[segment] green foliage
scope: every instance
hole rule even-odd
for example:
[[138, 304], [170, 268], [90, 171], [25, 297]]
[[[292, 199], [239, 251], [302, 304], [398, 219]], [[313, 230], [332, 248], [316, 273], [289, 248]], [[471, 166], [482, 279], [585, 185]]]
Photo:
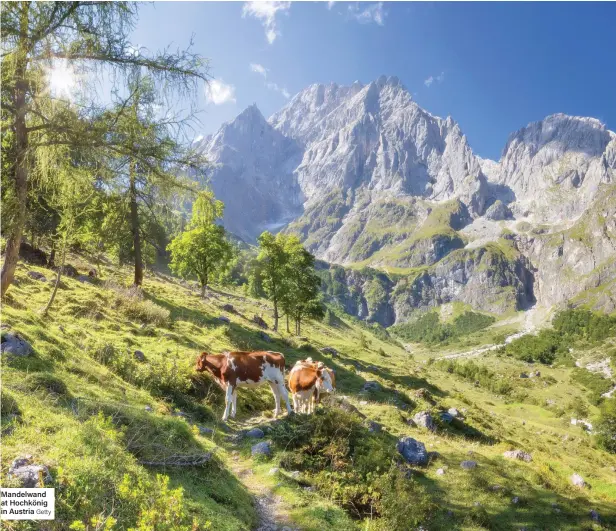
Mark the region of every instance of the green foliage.
[[114, 302], [114, 307], [122, 311], [128, 319], [137, 321], [146, 324], [152, 324], [158, 326], [165, 326], [169, 324], [170, 312], [151, 301], [145, 299], [140, 289], [136, 287], [129, 288], [125, 288], [118, 286], [113, 286], [116, 296]]
[[39, 392], [50, 393], [56, 395], [67, 395], [68, 391], [65, 383], [59, 378], [50, 373], [44, 372], [34, 372], [29, 374], [24, 378], [23, 383], [24, 387], [30, 391], [35, 392]]
[[553, 325], [555, 330], [562, 334], [576, 339], [580, 338], [592, 341], [600, 341], [610, 337], [616, 337], [616, 316], [611, 316], [597, 313], [581, 309], [569, 309], [556, 314], [553, 320]]
[[487, 368], [472, 361], [464, 362], [453, 359], [451, 360], [439, 360], [434, 363], [436, 367], [449, 373], [456, 374], [473, 383], [477, 382], [479, 386], [489, 390], [496, 394], [506, 395], [511, 393], [512, 389], [511, 384], [501, 378], [495, 373]]
[[551, 364], [559, 357], [565, 357], [568, 353], [568, 344], [560, 333], [553, 330], [542, 330], [536, 335], [526, 335], [516, 339], [503, 347], [499, 350], [504, 354], [526, 362], [538, 362], [546, 364]]
[[596, 405], [601, 401], [601, 395], [609, 391], [614, 385], [612, 381], [599, 374], [580, 368], [574, 368], [571, 376], [571, 380], [581, 385], [590, 391], [590, 401]]
[[599, 420], [596, 426], [597, 438], [602, 447], [608, 451], [616, 454], [616, 398], [611, 398], [606, 400], [605, 400], [601, 407]]
[[398, 336], [407, 341], [432, 344], [436, 343], [440, 343], [458, 338], [482, 330], [493, 324], [495, 320], [493, 317], [471, 311], [467, 311], [453, 319], [453, 323], [441, 323], [438, 314], [434, 312], [425, 313], [414, 321], [392, 327], [392, 331]]

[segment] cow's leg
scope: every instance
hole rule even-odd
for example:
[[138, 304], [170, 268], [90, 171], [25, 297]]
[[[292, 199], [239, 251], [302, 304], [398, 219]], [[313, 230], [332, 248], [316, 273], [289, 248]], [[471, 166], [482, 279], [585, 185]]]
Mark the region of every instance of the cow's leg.
[[286, 405], [287, 413], [291, 415], [292, 411], [287, 390], [283, 381], [278, 383], [279, 391], [279, 393], [285, 401]]
[[292, 397], [293, 401], [293, 408], [295, 412], [299, 412], [298, 407], [297, 393], [293, 393]]
[[232, 400], [231, 417], [235, 419], [236, 414], [237, 404], [237, 389], [234, 389], [233, 392], [232, 396]]
[[272, 391], [275, 400], [275, 404], [274, 417], [276, 417], [281, 413], [280, 402], [280, 393], [278, 385], [273, 382], [268, 382]]
[[230, 410], [232, 405], [234, 389], [232, 385], [228, 384], [226, 389], [225, 400], [225, 410], [222, 419], [223, 421], [227, 421], [229, 417]]

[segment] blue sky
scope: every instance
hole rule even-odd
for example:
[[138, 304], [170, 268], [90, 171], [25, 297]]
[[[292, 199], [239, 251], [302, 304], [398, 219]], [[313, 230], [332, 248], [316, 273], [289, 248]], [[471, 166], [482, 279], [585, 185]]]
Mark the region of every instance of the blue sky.
[[141, 6], [139, 21], [132, 37], [133, 43], [154, 50], [168, 46], [185, 47], [193, 36], [194, 50], [210, 60], [214, 92], [198, 94], [202, 133], [210, 133], [255, 102], [266, 117], [282, 107], [291, 96], [314, 82], [348, 84], [358, 80], [366, 84], [382, 74], [398, 76], [420, 105], [433, 114], [444, 117], [451, 115], [461, 126], [475, 152], [481, 156], [498, 159], [509, 134], [530, 122], [556, 112], [595, 117], [616, 130], [616, 3], [408, 3], [280, 2], [252, 3], [230, 2], [162, 2]]

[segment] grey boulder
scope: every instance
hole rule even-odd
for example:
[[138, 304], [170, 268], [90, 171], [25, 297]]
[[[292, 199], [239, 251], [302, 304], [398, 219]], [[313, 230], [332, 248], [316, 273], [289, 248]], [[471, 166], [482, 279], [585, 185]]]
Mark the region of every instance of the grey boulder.
[[32, 352], [32, 348], [28, 342], [18, 334], [10, 333], [2, 334], [0, 350], [4, 354], [12, 354], [18, 356], [29, 356]]
[[260, 456], [270, 457], [272, 453], [271, 444], [269, 441], [263, 441], [256, 444], [251, 447], [251, 454], [253, 457]]
[[411, 437], [404, 437], [397, 442], [397, 450], [407, 462], [413, 465], [425, 466], [428, 462], [428, 453], [424, 444]]

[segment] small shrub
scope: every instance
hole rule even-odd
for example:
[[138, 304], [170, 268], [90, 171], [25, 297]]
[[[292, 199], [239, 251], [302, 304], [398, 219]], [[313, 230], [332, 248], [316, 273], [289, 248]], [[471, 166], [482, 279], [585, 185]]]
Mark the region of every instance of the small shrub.
[[502, 379], [495, 373], [483, 366], [479, 365], [472, 361], [464, 362], [453, 360], [442, 360], [435, 362], [436, 367], [450, 373], [456, 374], [469, 381], [478, 382], [479, 386], [487, 389], [497, 394], [504, 395], [511, 393], [512, 387], [510, 383]]
[[598, 443], [607, 451], [616, 454], [616, 399], [612, 398], [604, 401], [604, 402], [601, 406], [600, 416], [596, 427]]
[[13, 415], [20, 415], [21, 413], [17, 402], [15, 398], [11, 395], [2, 390], [0, 394], [0, 412], [2, 416]]
[[62, 380], [52, 374], [45, 372], [34, 372], [26, 376], [23, 381], [24, 386], [29, 390], [34, 392], [43, 390], [56, 395], [66, 395], [68, 392], [66, 385]]
[[585, 369], [575, 368], [572, 373], [571, 380], [582, 385], [584, 387], [590, 392], [590, 400], [593, 404], [597, 405], [602, 399], [601, 395], [609, 391], [614, 385], [611, 381], [599, 374], [591, 372]]
[[114, 303], [115, 307], [121, 310], [128, 319], [138, 321], [145, 324], [152, 324], [156, 326], [164, 326], [168, 324], [170, 317], [170, 312], [151, 301], [145, 300], [141, 288], [135, 286], [127, 288], [107, 283], [106, 286], [116, 292], [116, 299]]

